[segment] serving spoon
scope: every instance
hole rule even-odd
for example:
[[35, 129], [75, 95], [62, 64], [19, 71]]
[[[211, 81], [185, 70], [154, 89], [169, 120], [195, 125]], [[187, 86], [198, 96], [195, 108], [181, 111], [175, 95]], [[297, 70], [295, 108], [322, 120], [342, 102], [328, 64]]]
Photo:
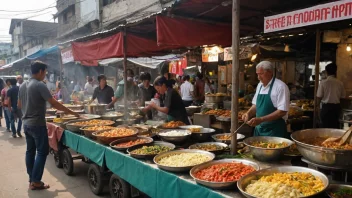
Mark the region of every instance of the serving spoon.
[[330, 142], [337, 142], [338, 146], [340, 146], [344, 144], [349, 140], [351, 139], [352, 129], [352, 125], [342, 136], [337, 138], [335, 137], [331, 137], [325, 140], [322, 144], [323, 145], [325, 145]]

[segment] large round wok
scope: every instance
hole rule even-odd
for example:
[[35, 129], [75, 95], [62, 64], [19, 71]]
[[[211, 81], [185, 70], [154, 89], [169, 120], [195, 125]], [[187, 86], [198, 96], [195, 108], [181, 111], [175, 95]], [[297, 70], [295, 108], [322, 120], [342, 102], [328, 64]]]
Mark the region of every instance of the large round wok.
[[[311, 145], [303, 142], [309, 139], [313, 139], [316, 137], [340, 137], [346, 130], [334, 129], [325, 129], [310, 129], [302, 130], [294, 132], [291, 136], [292, 140], [297, 144], [297, 148], [304, 158], [314, 163], [322, 165], [338, 167], [352, 167], [352, 150], [348, 150], [334, 149]], [[350, 143], [352, 143], [352, 139]]]

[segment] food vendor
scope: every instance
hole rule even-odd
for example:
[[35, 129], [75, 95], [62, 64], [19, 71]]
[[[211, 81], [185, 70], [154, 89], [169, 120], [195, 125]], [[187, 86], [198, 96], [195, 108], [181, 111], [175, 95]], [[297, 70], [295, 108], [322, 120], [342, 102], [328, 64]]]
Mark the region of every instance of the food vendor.
[[263, 136], [286, 137], [287, 135], [287, 129], [285, 121], [288, 117], [287, 113], [289, 110], [290, 98], [290, 93], [288, 88], [286, 84], [280, 80], [274, 77], [273, 72], [273, 67], [270, 61], [261, 61], [256, 67], [256, 72], [260, 81], [257, 87], [256, 93], [252, 101], [252, 106], [241, 118], [251, 126], [255, 127], [254, 136]]
[[164, 107], [159, 106], [154, 103], [150, 103], [149, 107], [144, 108], [144, 111], [147, 111], [153, 108], [154, 109], [163, 113], [167, 114], [167, 121], [181, 121], [188, 125], [190, 124], [189, 122], [187, 113], [181, 97], [176, 90], [170, 87], [170, 82], [164, 77], [160, 77], [155, 84], [155, 87], [159, 94], [163, 95], [164, 93], [165, 95]]
[[341, 110], [340, 99], [346, 97], [346, 94], [343, 83], [336, 78], [337, 67], [335, 63], [331, 63], [326, 66], [326, 72], [328, 76], [327, 79], [322, 81], [319, 85], [317, 93], [318, 102], [322, 101], [322, 108], [320, 114], [321, 120], [324, 128], [339, 128], [339, 118]]
[[107, 84], [107, 79], [105, 75], [100, 75], [98, 76], [99, 86], [94, 89], [94, 92], [91, 100], [90, 103], [97, 99], [99, 104], [107, 104], [108, 106], [112, 103], [112, 99], [114, 95], [114, 92], [112, 88], [108, 85]]

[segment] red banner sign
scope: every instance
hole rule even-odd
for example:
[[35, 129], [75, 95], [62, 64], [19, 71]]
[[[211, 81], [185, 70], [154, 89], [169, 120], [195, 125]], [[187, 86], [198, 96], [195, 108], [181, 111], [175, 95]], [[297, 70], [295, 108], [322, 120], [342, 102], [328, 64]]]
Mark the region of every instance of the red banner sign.
[[295, 28], [312, 25], [330, 22], [348, 19], [352, 18], [352, 0], [344, 0], [342, 1], [338, 1], [330, 3], [319, 5], [312, 7], [300, 10], [290, 12], [272, 16], [266, 17], [264, 19], [264, 33], [274, 32], [277, 31]]

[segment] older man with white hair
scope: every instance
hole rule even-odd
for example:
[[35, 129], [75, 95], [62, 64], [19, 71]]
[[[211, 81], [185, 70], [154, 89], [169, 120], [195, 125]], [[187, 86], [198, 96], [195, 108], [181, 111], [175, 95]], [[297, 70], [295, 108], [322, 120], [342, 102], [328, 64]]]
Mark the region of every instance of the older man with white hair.
[[283, 137], [287, 137], [287, 133], [286, 122], [288, 115], [290, 99], [290, 93], [288, 88], [286, 84], [280, 80], [274, 77], [274, 69], [270, 61], [261, 61], [256, 67], [256, 72], [260, 81], [257, 87], [256, 93], [254, 97], [252, 102], [253, 106], [244, 114], [242, 118], [246, 122], [251, 126], [255, 126], [255, 131], [254, 136], [266, 136]]

